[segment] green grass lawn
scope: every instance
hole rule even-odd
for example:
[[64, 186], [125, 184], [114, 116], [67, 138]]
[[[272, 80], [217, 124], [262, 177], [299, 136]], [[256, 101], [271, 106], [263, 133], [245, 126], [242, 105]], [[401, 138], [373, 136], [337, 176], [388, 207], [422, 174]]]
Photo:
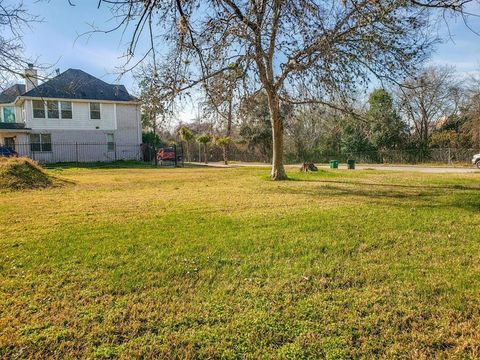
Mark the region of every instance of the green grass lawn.
[[48, 169], [49, 173], [76, 183], [45, 190], [0, 193], [0, 358], [11, 358], [141, 358], [366, 358], [379, 357], [428, 358], [437, 357], [480, 358], [480, 174], [438, 174], [365, 171], [321, 171], [312, 175], [289, 171], [293, 180], [279, 183], [267, 181], [268, 170], [259, 168], [216, 169], [212, 168], [172, 169], [134, 168]]

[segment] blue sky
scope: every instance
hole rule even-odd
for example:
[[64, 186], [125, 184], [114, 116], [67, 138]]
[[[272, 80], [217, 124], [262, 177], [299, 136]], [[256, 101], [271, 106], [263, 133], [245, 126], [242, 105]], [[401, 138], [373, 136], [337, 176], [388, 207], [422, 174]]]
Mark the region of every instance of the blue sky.
[[[26, 6], [32, 14], [37, 15], [44, 20], [39, 23], [32, 24], [32, 29], [25, 30], [24, 39], [25, 49], [29, 57], [39, 58], [39, 63], [54, 64], [54, 67], [63, 71], [69, 68], [79, 68], [108, 82], [116, 82], [115, 68], [123, 63], [122, 55], [125, 49], [126, 40], [122, 40], [120, 32], [108, 34], [96, 33], [91, 36], [79, 36], [92, 29], [92, 24], [105, 29], [110, 28], [116, 23], [111, 20], [111, 14], [104, 8], [97, 9], [98, 0], [73, 0], [74, 6], [70, 6], [67, 0], [55, 0], [35, 2], [31, 0]], [[130, 74], [120, 81], [133, 91], [133, 80]]]
[[[32, 30], [26, 29], [24, 36], [25, 49], [28, 55], [34, 58], [38, 57], [41, 63], [53, 64], [62, 71], [68, 68], [79, 68], [108, 82], [116, 82], [115, 67], [119, 66], [125, 61], [121, 57], [126, 47], [127, 39], [121, 39], [121, 32], [106, 34], [96, 33], [89, 37], [85, 36], [78, 38], [79, 34], [89, 31], [92, 23], [103, 28], [110, 28], [116, 23], [111, 20], [111, 15], [105, 7], [97, 9], [98, 0], [72, 0], [77, 6], [71, 7], [66, 0], [39, 1], [29, 0], [25, 3], [31, 13], [43, 17], [43, 22], [32, 25]], [[431, 59], [431, 63], [453, 65], [461, 74], [466, 74], [480, 71], [480, 36], [467, 29], [461, 20], [449, 20], [449, 33], [446, 25], [442, 23], [439, 32], [446, 40], [438, 46]], [[135, 90], [134, 82], [131, 74], [127, 74], [120, 81], [131, 91]], [[473, 29], [480, 31], [480, 18], [474, 18], [470, 23]]]
[[[472, 16], [467, 19], [468, 28], [461, 18], [449, 19], [448, 26], [442, 21], [439, 34], [442, 39], [442, 43], [437, 46], [435, 51], [432, 55], [431, 62], [437, 64], [444, 64], [454, 66], [460, 74], [465, 74], [480, 73], [480, 35], [475, 33], [480, 33], [480, 18]], [[480, 14], [480, 6], [476, 6], [476, 7], [468, 10], [473, 13]]]

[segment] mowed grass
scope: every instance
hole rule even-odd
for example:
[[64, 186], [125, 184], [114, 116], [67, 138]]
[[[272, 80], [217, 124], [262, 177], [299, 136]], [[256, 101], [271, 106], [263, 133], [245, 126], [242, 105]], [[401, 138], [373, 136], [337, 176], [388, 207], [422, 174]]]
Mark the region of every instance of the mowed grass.
[[279, 183], [268, 181], [268, 170], [259, 168], [216, 169], [211, 168], [173, 169], [130, 168], [76, 169], [48, 169], [51, 174], [76, 183], [62, 188], [0, 193], [0, 358], [330, 358], [480, 358], [480, 174], [435, 174], [367, 171], [320, 171], [314, 174], [299, 174], [297, 169], [289, 171], [293, 180]]

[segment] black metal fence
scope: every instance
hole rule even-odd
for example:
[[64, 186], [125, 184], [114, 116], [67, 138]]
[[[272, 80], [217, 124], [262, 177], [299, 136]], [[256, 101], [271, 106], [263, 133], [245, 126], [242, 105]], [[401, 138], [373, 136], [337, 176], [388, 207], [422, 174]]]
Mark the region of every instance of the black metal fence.
[[420, 150], [391, 150], [360, 152], [336, 153], [316, 153], [309, 156], [304, 160], [297, 156], [287, 156], [289, 162], [313, 161], [319, 163], [325, 163], [331, 160], [338, 160], [345, 163], [348, 159], [354, 159], [357, 163], [376, 164], [437, 164], [441, 165], [456, 164], [461, 164], [466, 165], [470, 164], [474, 154], [480, 153], [480, 149], [450, 148], [436, 148], [422, 151]]
[[[157, 147], [147, 144], [83, 143], [76, 143], [37, 143], [15, 144], [14, 149], [21, 156], [26, 156], [44, 164], [66, 162], [71, 163], [112, 162], [122, 160], [133, 160], [149, 162], [153, 164], [172, 166], [181, 166], [185, 162], [205, 162], [204, 149], [196, 144], [191, 144], [188, 149], [184, 148], [181, 143], [164, 148]], [[426, 151], [412, 150], [395, 150], [360, 152], [334, 153], [315, 151], [307, 155], [300, 155], [287, 150], [285, 154], [285, 162], [293, 164], [308, 161], [316, 163], [327, 163], [331, 160], [338, 160], [345, 163], [348, 159], [354, 159], [358, 163], [383, 164], [419, 164], [423, 163], [442, 164], [461, 164], [466, 165], [470, 164], [474, 154], [480, 153], [480, 148], [475, 149], [455, 148], [437, 148]], [[235, 144], [230, 144], [228, 154], [228, 160], [240, 162], [255, 162], [270, 163], [270, 157], [257, 149], [251, 149]], [[207, 152], [208, 162], [216, 162], [223, 161], [223, 151], [220, 147], [211, 146]], [[164, 158], [158, 155], [162, 149], [173, 150], [176, 155]]]
[[133, 144], [120, 145], [115, 143], [78, 143], [30, 143], [22, 144], [16, 143], [14, 150], [21, 156], [25, 156], [42, 163], [48, 164], [51, 163], [61, 163], [65, 162], [70, 163], [108, 162], [123, 160], [141, 160], [141, 146]]
[[[285, 162], [288, 164], [296, 164], [307, 161], [317, 163], [327, 163], [331, 160], [338, 160], [344, 163], [349, 159], [354, 159], [357, 163], [374, 164], [437, 164], [442, 165], [455, 164], [470, 165], [474, 154], [480, 153], [480, 148], [475, 149], [455, 148], [442, 148], [430, 149], [425, 151], [415, 150], [393, 150], [358, 152], [331, 152], [313, 151], [308, 154], [299, 154], [291, 151], [287, 148], [284, 155]], [[271, 161], [270, 157], [263, 152], [253, 149], [247, 149], [234, 144], [230, 146], [228, 157], [229, 161], [248, 162], [257, 162], [268, 163]], [[208, 162], [218, 162], [223, 160], [223, 151], [217, 147], [211, 147], [208, 152]], [[203, 150], [197, 147], [195, 152], [190, 154], [191, 161], [205, 162]]]
[[143, 161], [162, 166], [182, 166], [184, 160], [182, 146], [173, 145], [168, 147], [157, 147], [147, 144], [136, 145], [111, 143], [59, 143], [49, 142], [45, 143], [39, 142], [37, 143], [15, 143], [13, 146], [9, 144], [20, 156], [28, 157], [43, 164], [64, 163], [83, 163], [106, 162], [113, 162], [123, 160], [130, 160]]
[[[228, 157], [231, 161], [244, 162], [261, 162], [270, 163], [270, 153], [268, 150], [267, 154], [262, 154], [262, 152], [255, 148], [251, 149], [242, 144], [231, 143], [228, 148]], [[203, 145], [192, 141], [188, 145], [180, 143], [183, 147], [183, 153], [186, 161], [193, 162], [205, 162], [205, 158]], [[208, 146], [208, 161], [212, 162], [223, 161], [223, 149], [210, 143]]]

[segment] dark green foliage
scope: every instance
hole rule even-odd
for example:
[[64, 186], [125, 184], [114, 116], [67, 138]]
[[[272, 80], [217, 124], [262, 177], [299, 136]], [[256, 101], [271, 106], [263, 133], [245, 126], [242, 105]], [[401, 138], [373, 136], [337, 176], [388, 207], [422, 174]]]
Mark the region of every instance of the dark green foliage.
[[372, 151], [374, 150], [374, 146], [370, 141], [368, 136], [369, 134], [369, 128], [367, 123], [355, 117], [351, 117], [344, 120], [342, 126], [341, 149], [342, 153], [362, 153]]
[[448, 117], [446, 121], [442, 125], [440, 130], [453, 130], [456, 132], [460, 132], [462, 128], [463, 125], [468, 121], [468, 117], [466, 116], [462, 116], [455, 114], [449, 117]]
[[156, 147], [166, 146], [166, 144], [158, 135], [151, 132], [143, 132], [142, 135], [142, 142], [148, 144], [158, 146]]
[[377, 89], [370, 94], [369, 101], [369, 109], [367, 113], [371, 128], [371, 141], [373, 146], [380, 150], [393, 149], [397, 149], [403, 146], [406, 141], [408, 126], [400, 117], [395, 109], [394, 109], [392, 96], [385, 89]]

